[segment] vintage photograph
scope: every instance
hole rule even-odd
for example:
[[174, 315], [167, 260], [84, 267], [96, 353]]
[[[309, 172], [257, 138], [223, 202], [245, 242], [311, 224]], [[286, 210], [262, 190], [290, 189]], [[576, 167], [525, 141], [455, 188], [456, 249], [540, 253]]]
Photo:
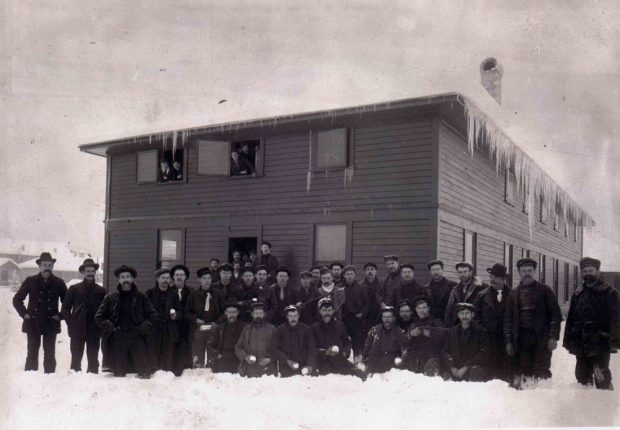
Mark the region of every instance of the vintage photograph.
[[620, 374], [620, 83], [620, 3], [612, 0], [559, 1], [183, 0], [140, 1], [6, 0], [0, 8], [0, 161], [0, 429], [296, 429], [620, 427], [620, 397], [614, 387]]

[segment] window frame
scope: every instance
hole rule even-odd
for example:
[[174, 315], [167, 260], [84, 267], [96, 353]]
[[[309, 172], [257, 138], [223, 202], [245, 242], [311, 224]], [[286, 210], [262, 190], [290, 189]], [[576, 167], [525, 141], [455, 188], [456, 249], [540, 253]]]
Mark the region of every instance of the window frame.
[[564, 271], [565, 275], [564, 282], [564, 301], [565, 303], [569, 302], [569, 296], [570, 298], [569, 290], [569, 286], [570, 266], [568, 262], [564, 262]]
[[552, 273], [553, 271], [553, 290], [556, 296], [557, 299], [559, 295], [559, 261], [556, 257], [553, 260]]
[[539, 253], [539, 282], [545, 284], [546, 284], [546, 255], [541, 253], [540, 255]]
[[[187, 145], [182, 148], [183, 152], [183, 179], [179, 180], [169, 181], [165, 182], [159, 181], [159, 173], [160, 169], [159, 165], [161, 161], [161, 156], [164, 151], [168, 151], [168, 149], [159, 149], [157, 156], [157, 166], [156, 164], [157, 172], [157, 176], [156, 183], [166, 186], [170, 184], [180, 184], [188, 182], [188, 177], [187, 173], [188, 171], [187, 167], [188, 153], [188, 147]], [[169, 149], [170, 151], [173, 149]]]
[[[157, 228], [157, 247], [156, 262], [158, 266], [165, 261], [169, 261], [173, 264], [185, 264], [186, 252], [186, 228], [180, 227], [167, 227], [163, 228]], [[178, 246], [177, 253], [179, 256], [179, 258], [174, 260], [164, 260], [162, 253], [162, 231], [180, 231], [180, 242]]]
[[[311, 152], [312, 156], [310, 161], [311, 169], [314, 172], [334, 171], [347, 169], [348, 168], [353, 167], [354, 147], [354, 139], [355, 131], [353, 127], [342, 126], [342, 127], [329, 128], [312, 131], [311, 140]], [[321, 167], [317, 165], [318, 159], [318, 137], [320, 133], [328, 132], [337, 130], [344, 129], [346, 132], [346, 142], [345, 155], [346, 159], [344, 165], [340, 166]]]
[[352, 221], [334, 221], [332, 222], [319, 222], [311, 224], [313, 232], [312, 237], [312, 257], [313, 265], [327, 265], [332, 263], [334, 261], [325, 261], [317, 259], [317, 247], [318, 243], [317, 238], [318, 229], [320, 226], [335, 225], [345, 225], [345, 256], [344, 260], [335, 260], [347, 264], [351, 259], [352, 230]]
[[511, 288], [513, 284], [513, 263], [514, 259], [513, 252], [513, 245], [506, 242], [504, 242], [504, 264], [509, 272], [508, 283]]
[[[214, 139], [198, 138], [195, 140], [196, 146], [196, 175], [200, 177], [219, 177], [221, 178], [230, 177], [230, 159], [231, 147], [232, 141], [227, 139]], [[201, 143], [219, 143], [228, 145], [227, 160], [227, 174], [211, 173], [204, 173], [200, 171], [200, 161]]]
[[[136, 184], [140, 185], [145, 184], [154, 184], [158, 183], [159, 169], [159, 149], [151, 149], [139, 151], [136, 151], [135, 160], [135, 166]], [[153, 167], [155, 171], [155, 179], [147, 181], [141, 181], [139, 173], [140, 159], [140, 154], [149, 153], [153, 153], [151, 152], [156, 152], [156, 157], [155, 164]]]
[[[471, 230], [463, 229], [463, 261], [467, 261], [474, 266], [474, 275], [476, 275], [477, 259], [477, 233]], [[467, 244], [467, 235], [471, 233], [472, 243], [471, 261], [468, 261], [466, 257], [467, 249], [466, 250]]]

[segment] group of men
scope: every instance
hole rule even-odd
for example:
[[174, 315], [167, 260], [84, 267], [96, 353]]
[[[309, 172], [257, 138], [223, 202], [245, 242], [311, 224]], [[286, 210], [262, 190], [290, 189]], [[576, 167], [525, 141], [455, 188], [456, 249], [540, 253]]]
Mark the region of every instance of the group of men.
[[[155, 286], [143, 292], [136, 286], [137, 270], [124, 265], [114, 271], [119, 286], [107, 296], [105, 289], [94, 282], [98, 264], [88, 258], [79, 268], [85, 279], [67, 290], [63, 281], [51, 273], [55, 260], [46, 252], [37, 260], [41, 273], [26, 279], [12, 301], [22, 319], [29, 346], [25, 370], [37, 370], [41, 339], [43, 344], [45, 373], [55, 371], [54, 347], [61, 320], [65, 318], [71, 339], [72, 369], [78, 371], [86, 348], [89, 372], [98, 373], [100, 343], [103, 354], [102, 368], [122, 377], [132, 371], [145, 379], [158, 370], [172, 371], [179, 377], [185, 369], [208, 367], [215, 372], [238, 373], [247, 377], [340, 374], [365, 377], [397, 368], [456, 381], [484, 381], [501, 378], [518, 389], [526, 378], [551, 378], [551, 357], [559, 339], [562, 317], [558, 301], [552, 289], [537, 280], [537, 261], [525, 257], [517, 262], [520, 284], [510, 289], [507, 268], [499, 263], [488, 269], [490, 285], [482, 284], [468, 261], [456, 264], [459, 282], [450, 281], [443, 276], [444, 263], [438, 259], [427, 264], [432, 281], [423, 286], [416, 281], [413, 264], [401, 264], [397, 255], [385, 255], [386, 278], [378, 280], [376, 263], [366, 263], [361, 283], [355, 266], [337, 263], [300, 272], [298, 280], [272, 256], [270, 243], [261, 244], [261, 257], [241, 269], [237, 282], [233, 278], [234, 266], [213, 261], [195, 272], [201, 286], [193, 288], [186, 285], [191, 272], [183, 265], [159, 268], [154, 275]], [[578, 382], [611, 390], [610, 353], [616, 352], [620, 335], [620, 302], [618, 292], [599, 278], [600, 261], [584, 257], [580, 263], [583, 281], [572, 296], [562, 345], [577, 358], [575, 374]]]

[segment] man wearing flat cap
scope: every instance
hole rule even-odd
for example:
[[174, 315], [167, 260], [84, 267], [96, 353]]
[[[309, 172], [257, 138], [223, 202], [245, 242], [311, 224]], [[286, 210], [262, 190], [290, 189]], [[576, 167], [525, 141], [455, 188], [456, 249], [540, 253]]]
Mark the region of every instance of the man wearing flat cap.
[[136, 270], [125, 264], [113, 271], [119, 282], [116, 290], [106, 296], [103, 301], [95, 316], [95, 320], [104, 337], [110, 338], [113, 355], [112, 370], [115, 376], [124, 377], [128, 371], [130, 362], [140, 378], [149, 378], [151, 374], [146, 338], [154, 326], [159, 325], [159, 317], [150, 300], [139, 290], [134, 281], [137, 276]]
[[550, 371], [552, 352], [556, 347], [559, 336], [562, 317], [558, 301], [553, 291], [550, 287], [535, 280], [537, 262], [529, 258], [524, 258], [517, 261], [518, 272], [521, 280], [518, 286], [510, 291], [506, 304], [504, 319], [504, 336], [506, 344], [506, 351], [509, 356], [515, 357], [516, 375], [512, 378], [511, 385], [516, 388], [520, 387], [524, 377], [530, 377], [546, 379], [552, 376]]
[[506, 284], [506, 280], [509, 275], [506, 266], [496, 263], [491, 268], [487, 268], [490, 278], [490, 286], [484, 289], [477, 298], [475, 305], [478, 310], [478, 317], [482, 326], [486, 329], [489, 334], [490, 342], [490, 348], [489, 377], [509, 381], [512, 376], [513, 371], [512, 364], [513, 359], [506, 354], [503, 324], [504, 326], [504, 317], [507, 299], [510, 292], [510, 287]]
[[267, 320], [276, 327], [286, 322], [287, 320], [284, 310], [287, 306], [296, 304], [299, 302], [297, 292], [289, 283], [291, 273], [288, 268], [282, 266], [275, 270], [275, 276], [276, 282], [270, 288], [270, 290], [266, 304], [267, 314]]
[[403, 280], [400, 271], [399, 256], [392, 254], [384, 256], [387, 274], [382, 283], [379, 292], [380, 309], [386, 306], [396, 306], [398, 302], [399, 294]]
[[98, 355], [100, 346], [101, 334], [95, 322], [95, 315], [106, 294], [106, 290], [95, 282], [96, 273], [100, 266], [90, 258], [86, 258], [78, 270], [84, 277], [83, 281], [70, 287], [63, 301], [61, 312], [67, 324], [70, 339], [71, 361], [71, 369], [75, 371], [81, 371], [81, 363], [86, 346], [87, 362], [87, 373], [98, 373], [99, 369]]
[[361, 361], [362, 357], [362, 351], [366, 337], [363, 337], [364, 331], [364, 326], [367, 319], [369, 300], [363, 288], [356, 280], [356, 272], [355, 267], [351, 265], [346, 265], [342, 271], [343, 281], [341, 284], [345, 292], [345, 300], [342, 309], [342, 320], [352, 341], [352, 346], [354, 357], [354, 362], [357, 363]]
[[[25, 365], [25, 371], [38, 371], [38, 361], [40, 347], [42, 342], [44, 354], [43, 365], [45, 373], [54, 373], [56, 366], [55, 351], [56, 337], [60, 332], [62, 315], [59, 311], [59, 306], [63, 301], [67, 292], [66, 282], [52, 274], [55, 261], [49, 252], [43, 252], [35, 262], [39, 267], [39, 274], [26, 278], [13, 298], [13, 306], [23, 319], [22, 330], [27, 336], [27, 355]], [[29, 298], [27, 309], [24, 303], [25, 298]]]
[[564, 332], [563, 345], [570, 353], [576, 356], [575, 376], [578, 382], [584, 385], [594, 384], [598, 389], [613, 389], [611, 372], [609, 368], [610, 354], [617, 352], [620, 341], [620, 297], [618, 291], [599, 278], [600, 261], [589, 257], [585, 257], [579, 262], [583, 281], [572, 295]]
[[456, 264], [456, 270], [458, 274], [460, 282], [454, 286], [450, 294], [444, 317], [444, 323], [447, 328], [451, 327], [458, 323], [456, 305], [460, 303], [475, 303], [479, 294], [483, 288], [477, 285], [474, 278], [474, 268], [472, 264], [468, 262], [460, 262]]
[[366, 371], [370, 374], [377, 373], [385, 373], [395, 367], [400, 367], [402, 363], [401, 354], [401, 339], [403, 332], [399, 327], [394, 324], [396, 311], [393, 307], [384, 307], [381, 311], [381, 323], [371, 328], [366, 339], [363, 351], [363, 362], [366, 367]]
[[431, 309], [431, 315], [435, 318], [444, 321], [446, 311], [451, 291], [457, 283], [444, 277], [443, 273], [444, 265], [443, 261], [439, 260], [433, 260], [426, 265], [429, 270], [431, 279], [424, 287], [425, 293], [431, 300], [429, 304]]
[[225, 321], [215, 327], [215, 331], [210, 344], [209, 354], [213, 353], [213, 357], [207, 360], [213, 363], [212, 368], [214, 373], [238, 373], [240, 363], [235, 353], [235, 347], [246, 324], [238, 319], [239, 313], [239, 307], [238, 302], [232, 299], [227, 301], [223, 306]]
[[446, 379], [458, 381], [468, 381], [481, 382], [487, 380], [489, 356], [489, 338], [486, 330], [474, 322], [475, 306], [469, 303], [457, 303], [456, 308], [459, 323], [450, 329], [443, 350], [443, 363], [446, 370], [444, 375]]
[[235, 346], [235, 354], [240, 361], [239, 372], [241, 376], [254, 377], [259, 377], [265, 375], [275, 375], [276, 369], [276, 362], [273, 356], [273, 341], [276, 331], [276, 327], [266, 321], [266, 317], [265, 304], [257, 301], [252, 304], [252, 315], [253, 321], [244, 327], [238, 340]]
[[296, 305], [300, 314], [300, 321], [309, 326], [313, 324], [316, 320], [316, 311], [318, 300], [321, 299], [316, 287], [313, 284], [313, 274], [309, 271], [302, 271], [299, 276], [300, 286], [296, 289], [298, 293], [298, 302]]
[[316, 349], [314, 335], [310, 327], [300, 321], [300, 313], [296, 306], [290, 305], [285, 308], [287, 318], [287, 322], [281, 325], [277, 328], [273, 343], [273, 349], [274, 355], [279, 364], [280, 376], [285, 377], [302, 374], [303, 375], [312, 375], [316, 368]]
[[266, 241], [262, 241], [260, 248], [260, 255], [255, 261], [255, 267], [260, 265], [267, 267], [269, 276], [272, 283], [275, 276], [275, 271], [280, 265], [278, 260], [272, 253], [272, 246], [270, 242]]

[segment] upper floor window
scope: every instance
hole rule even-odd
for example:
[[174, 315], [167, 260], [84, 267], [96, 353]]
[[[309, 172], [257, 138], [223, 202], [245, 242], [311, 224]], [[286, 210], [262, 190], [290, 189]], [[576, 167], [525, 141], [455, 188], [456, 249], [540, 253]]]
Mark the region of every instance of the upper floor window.
[[576, 243], [578, 240], [578, 238], [579, 230], [577, 221], [576, 220], [573, 227], [574, 233], [574, 238], [573, 238]]
[[340, 128], [331, 130], [323, 131], [316, 133], [313, 143], [313, 154], [316, 154], [313, 160], [313, 167], [317, 169], [324, 169], [348, 167], [349, 133], [348, 128]]
[[155, 150], [139, 151], [137, 154], [137, 183], [172, 182], [183, 181], [185, 176], [184, 163], [184, 149], [178, 149], [176, 150]]
[[239, 176], [253, 177], [262, 172], [260, 139], [237, 141], [198, 140], [198, 175]]
[[151, 150], [147, 151], [141, 151], [137, 153], [137, 183], [152, 183], [157, 181], [158, 169], [157, 163], [158, 161], [158, 150]]

